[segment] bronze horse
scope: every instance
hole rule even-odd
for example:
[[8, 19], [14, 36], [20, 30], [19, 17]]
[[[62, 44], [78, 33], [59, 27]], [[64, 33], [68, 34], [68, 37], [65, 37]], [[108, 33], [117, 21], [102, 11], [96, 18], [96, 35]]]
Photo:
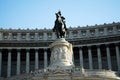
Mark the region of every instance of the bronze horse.
[[61, 17], [61, 12], [59, 11], [60, 12], [56, 13], [56, 17], [55, 24], [53, 30], [55, 33], [56, 31], [57, 38], [64, 38], [66, 34], [66, 33], [67, 30], [66, 25], [64, 20], [66, 19], [62, 16]]

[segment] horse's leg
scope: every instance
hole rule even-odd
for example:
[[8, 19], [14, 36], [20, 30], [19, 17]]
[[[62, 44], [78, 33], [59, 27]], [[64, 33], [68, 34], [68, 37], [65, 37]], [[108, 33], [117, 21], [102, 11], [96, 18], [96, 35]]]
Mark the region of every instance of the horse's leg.
[[60, 33], [60, 37], [63, 38], [62, 33], [61, 31]]
[[59, 38], [61, 38], [61, 33], [59, 31]]
[[57, 36], [58, 39], [59, 37], [59, 36], [58, 32], [56, 32]]
[[57, 38], [60, 38], [60, 33], [61, 32], [57, 31]]
[[64, 38], [66, 36], [66, 32], [64, 30]]
[[60, 31], [60, 37], [63, 38], [64, 37], [62, 29]]
[[66, 32], [62, 31], [62, 37], [65, 37], [65, 33]]

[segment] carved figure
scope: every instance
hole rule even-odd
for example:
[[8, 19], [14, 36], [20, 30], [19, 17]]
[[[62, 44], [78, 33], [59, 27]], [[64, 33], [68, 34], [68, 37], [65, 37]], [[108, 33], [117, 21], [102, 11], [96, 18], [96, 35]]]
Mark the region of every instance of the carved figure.
[[67, 28], [66, 29], [65, 19], [62, 15], [61, 17], [61, 12], [59, 10], [57, 14], [56, 12], [56, 17], [55, 24], [53, 30], [55, 33], [56, 31], [57, 38], [64, 38], [66, 34]]

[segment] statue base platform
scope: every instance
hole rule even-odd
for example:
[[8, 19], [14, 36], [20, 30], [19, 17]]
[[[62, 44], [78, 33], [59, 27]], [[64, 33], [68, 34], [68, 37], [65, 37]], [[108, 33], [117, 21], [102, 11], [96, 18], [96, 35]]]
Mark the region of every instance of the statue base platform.
[[95, 70], [97, 69], [93, 70], [85, 69], [77, 68], [73, 68], [75, 69], [62, 69], [64, 70], [58, 69], [45, 69], [35, 70], [35, 71], [28, 74], [23, 74], [11, 77], [5, 78], [0, 78], [0, 80], [120, 80], [120, 73], [118, 72], [107, 70]]
[[[45, 70], [45, 72], [43, 73], [39, 72], [41, 73], [36, 73], [35, 75], [37, 76], [32, 77], [32, 80], [120, 80], [120, 77], [117, 76], [118, 73], [113, 71], [105, 70], [88, 70], [90, 69], [87, 70], [79, 68], [76, 68], [72, 69], [64, 69], [66, 70], [53, 69]], [[41, 74], [43, 75], [40, 75]]]

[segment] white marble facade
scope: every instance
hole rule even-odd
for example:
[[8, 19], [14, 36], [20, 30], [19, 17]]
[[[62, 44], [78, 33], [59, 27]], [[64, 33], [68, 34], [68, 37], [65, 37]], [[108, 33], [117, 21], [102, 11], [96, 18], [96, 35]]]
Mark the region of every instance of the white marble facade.
[[[77, 67], [81, 67], [87, 69], [94, 70], [92, 69], [97, 69], [102, 70], [100, 69], [114, 70], [120, 72], [120, 23], [118, 22], [119, 23], [114, 23], [99, 25], [90, 26], [82, 27], [75, 27], [73, 28], [69, 27], [68, 30], [67, 34], [65, 39], [69, 42], [73, 44], [72, 49], [73, 47], [73, 52], [69, 52], [68, 49], [68, 45], [64, 46], [62, 46], [63, 48], [60, 46], [54, 45], [50, 47], [57, 46], [57, 47], [53, 48], [53, 52], [48, 51], [50, 43], [54, 42], [56, 39], [55, 33], [50, 29], [33, 29], [35, 30], [29, 29], [25, 29], [27, 30], [21, 29], [0, 29], [0, 76], [3, 77], [10, 77], [15, 75], [19, 75], [25, 73], [29, 73], [40, 68], [44, 69], [48, 67], [48, 65], [58, 61], [61, 59], [66, 61], [70, 64], [72, 64], [72, 62], [73, 61]], [[54, 55], [51, 56], [51, 61], [49, 64], [49, 55], [50, 53]], [[61, 54], [57, 52], [54, 51], [59, 51], [62, 53]], [[67, 54], [63, 54], [63, 53], [68, 52]], [[72, 53], [74, 55], [68, 55]], [[55, 54], [59, 54], [59, 55], [56, 56]], [[72, 59], [72, 61], [71, 62], [71, 57]]]

